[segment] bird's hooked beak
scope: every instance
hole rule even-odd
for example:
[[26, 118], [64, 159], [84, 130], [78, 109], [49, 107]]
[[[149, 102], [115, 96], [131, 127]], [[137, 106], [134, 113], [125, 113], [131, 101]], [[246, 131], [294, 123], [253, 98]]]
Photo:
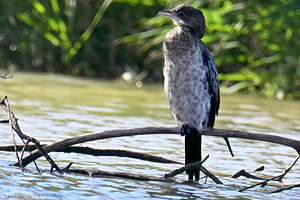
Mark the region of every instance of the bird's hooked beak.
[[158, 14], [164, 16], [171, 18], [174, 22], [174, 24], [179, 25], [179, 26], [182, 25], [188, 26], [182, 19], [178, 17], [176, 12], [174, 11], [159, 11]]

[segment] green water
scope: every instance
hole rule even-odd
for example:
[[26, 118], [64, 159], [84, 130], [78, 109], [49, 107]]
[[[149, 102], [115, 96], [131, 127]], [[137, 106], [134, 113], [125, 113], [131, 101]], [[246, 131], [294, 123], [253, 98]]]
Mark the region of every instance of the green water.
[[[263, 188], [257, 187], [242, 193], [237, 191], [242, 188], [258, 181], [242, 179], [231, 179], [230, 176], [242, 169], [250, 172], [261, 165], [265, 165], [265, 170], [254, 175], [269, 177], [281, 173], [293, 160], [297, 155], [295, 151], [287, 147], [268, 143], [238, 139], [230, 139], [235, 157], [230, 157], [222, 138], [204, 137], [203, 142], [203, 155], [210, 155], [204, 166], [218, 177], [225, 185], [215, 185], [210, 179], [206, 184], [202, 180], [198, 186], [194, 185], [180, 184], [186, 180], [186, 174], [178, 175], [175, 179], [177, 184], [155, 182], [137, 181], [114, 178], [93, 178], [71, 174], [58, 175], [45, 172], [40, 175], [36, 173], [33, 165], [27, 166], [33, 173], [22, 173], [19, 168], [8, 166], [16, 160], [14, 152], [0, 152], [0, 191], [1, 199], [15, 194], [23, 194], [22, 199], [26, 198], [31, 199], [30, 195], [39, 193], [45, 195], [45, 199], [87, 199], [129, 199], [133, 198], [148, 199], [175, 199], [204, 198], [223, 199], [228, 198], [259, 199], [278, 198], [283, 197], [266, 194], [277, 189], [299, 183], [299, 176], [300, 165], [297, 163], [282, 183], [273, 183]], [[23, 132], [38, 139], [42, 143], [48, 143], [86, 133], [111, 129], [150, 126], [164, 126], [175, 125], [172, 119], [167, 102], [164, 96], [162, 85], [147, 85], [140, 88], [132, 85], [123, 86], [116, 82], [56, 75], [15, 73], [12, 79], [0, 80], [1, 96], [7, 95], [12, 109], [18, 119]], [[296, 101], [289, 101], [273, 99], [267, 99], [257, 96], [233, 95], [222, 95], [219, 116], [216, 120], [215, 128], [233, 129], [267, 133], [300, 140], [300, 103]], [[159, 177], [179, 167], [175, 164], [159, 164], [127, 158], [109, 157], [97, 157], [75, 154], [50, 153], [52, 157], [60, 167], [65, 167], [70, 162], [74, 162], [73, 168], [81, 169], [125, 172]], [[157, 135], [155, 136], [141, 136], [117, 138], [107, 140], [90, 142], [83, 145], [99, 148], [111, 148], [132, 150], [161, 156], [178, 161], [184, 162], [184, 142], [182, 137], [174, 135]], [[0, 145], [6, 145], [11, 144], [11, 137], [8, 124], [0, 124]], [[299, 187], [282, 193], [292, 198], [299, 198]], [[41, 157], [37, 164], [44, 170], [48, 170], [50, 165]], [[0, 111], [0, 119], [7, 119], [6, 112]]]

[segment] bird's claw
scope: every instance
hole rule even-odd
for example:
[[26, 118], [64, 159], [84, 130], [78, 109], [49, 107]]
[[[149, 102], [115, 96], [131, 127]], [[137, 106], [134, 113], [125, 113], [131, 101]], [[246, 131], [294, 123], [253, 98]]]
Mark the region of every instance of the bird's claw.
[[185, 124], [181, 126], [180, 132], [181, 136], [192, 136], [197, 135], [198, 131], [197, 129], [186, 124]]

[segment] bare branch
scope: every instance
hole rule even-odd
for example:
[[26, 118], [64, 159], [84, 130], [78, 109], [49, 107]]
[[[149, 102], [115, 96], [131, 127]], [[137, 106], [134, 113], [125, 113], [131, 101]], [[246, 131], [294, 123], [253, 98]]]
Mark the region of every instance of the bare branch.
[[13, 76], [7, 77], [7, 76], [10, 71], [9, 71], [3, 76], [0, 75], [0, 78], [5, 79], [9, 79], [13, 78]]
[[282, 175], [280, 175], [275, 177], [274, 177], [270, 179], [264, 181], [257, 184], [252, 185], [243, 189], [239, 190], [239, 192], [242, 192], [248, 189], [252, 188], [256, 186], [262, 185], [266, 185], [268, 182], [276, 179]]
[[282, 181], [283, 177], [287, 174], [296, 163], [299, 159], [299, 155], [298, 155], [289, 167], [286, 169], [285, 170], [279, 178], [275, 180]]
[[[10, 109], [9, 103], [7, 99], [7, 96], [4, 96], [0, 101], [0, 106], [7, 112], [9, 120], [10, 128], [12, 135], [14, 143], [14, 145], [16, 145], [15, 142], [14, 132], [16, 132], [23, 142], [24, 144], [24, 139], [28, 141], [27, 143], [32, 142], [35, 144], [41, 154], [42, 155], [43, 155], [50, 164], [55, 167], [55, 168], [59, 173], [63, 173], [60, 169], [51, 158], [43, 149], [40, 145], [39, 141], [34, 138], [27, 135], [22, 132], [18, 124], [17, 119], [14, 115], [12, 111]], [[23, 171], [25, 169], [23, 168], [27, 165], [23, 165], [22, 160], [22, 156], [20, 159], [17, 152], [16, 147], [15, 148], [16, 152], [16, 156], [18, 160], [18, 166], [19, 164], [22, 168]], [[31, 154], [30, 152], [30, 156], [32, 156]], [[37, 169], [38, 171], [40, 170], [38, 169]]]
[[261, 186], [263, 187], [268, 184], [269, 181], [281, 181], [283, 177], [287, 174], [296, 163], [298, 161], [299, 157], [299, 154], [296, 158], [288, 168], [286, 169], [285, 170], [281, 175], [274, 177], [270, 179], [268, 179], [260, 183], [252, 185], [243, 189], [239, 190], [239, 192], [241, 192], [254, 187], [259, 185], [263, 185]]
[[223, 184], [220, 180], [211, 173], [204, 167], [201, 165], [208, 159], [209, 155], [207, 155], [202, 161], [194, 162], [195, 163], [190, 163], [186, 165], [185, 166], [175, 170], [169, 173], [164, 176], [166, 178], [173, 177], [185, 171], [187, 171], [193, 169], [200, 169], [204, 174], [212, 179], [215, 183], [219, 184]]
[[253, 173], [254, 172], [263, 171], [264, 169], [264, 165], [259, 166], [258, 168], [254, 169]]
[[[173, 134], [180, 135], [180, 127], [176, 126], [171, 127], [149, 127], [135, 128], [125, 129], [107, 130], [78, 136], [71, 138], [66, 139], [50, 144], [44, 147], [45, 152], [56, 151], [65, 148], [69, 146], [86, 142], [90, 141], [99, 140], [110, 138], [129, 136], [141, 135], [160, 134]], [[203, 135], [221, 137], [230, 137], [246, 139], [256, 140], [274, 143], [283, 145], [291, 147], [295, 149], [299, 154], [300, 150], [300, 141], [273, 135], [266, 134], [260, 133], [251, 133], [243, 131], [232, 130], [218, 129], [204, 129], [199, 131], [199, 134]], [[24, 167], [31, 162], [41, 156], [40, 152], [36, 150], [30, 156], [26, 156], [23, 160]], [[14, 164], [17, 165], [17, 163]]]
[[[76, 146], [72, 146], [63, 149], [57, 150], [55, 151], [57, 152], [72, 153], [78, 153], [91, 155], [98, 156], [111, 156], [126, 157], [149, 161], [154, 162], [164, 163], [183, 164], [183, 163], [175, 161], [158, 156], [133, 151], [116, 149], [97, 149], [88, 147]], [[12, 145], [2, 145], [4, 146], [0, 146], [0, 151], [14, 151], [14, 146]], [[35, 145], [27, 145], [26, 151], [27, 150], [28, 152], [28, 150], [32, 151], [37, 149]], [[17, 149], [17, 151], [21, 151], [23, 149], [24, 145], [16, 145]], [[42, 144], [41, 146], [46, 146], [46, 144]]]
[[185, 171], [192, 169], [197, 169], [195, 168], [199, 169], [202, 164], [209, 158], [209, 155], [208, 155], [203, 159], [201, 160], [203, 161], [199, 161], [194, 163], [190, 163], [178, 169], [174, 170], [171, 172], [167, 174], [166, 173], [164, 177], [167, 178], [173, 177], [184, 172]]
[[259, 180], [269, 180], [269, 179], [258, 177], [253, 175], [249, 173], [244, 170], [241, 170], [235, 174], [230, 177], [233, 178], [237, 178], [241, 176], [245, 176], [243, 177]]
[[94, 172], [90, 172], [86, 170], [74, 169], [75, 170], [68, 169], [71, 167], [72, 163], [70, 163], [67, 167], [63, 169], [63, 172], [80, 174], [82, 175], [86, 175], [94, 177], [108, 177], [123, 178], [137, 180], [148, 181], [152, 181], [169, 182], [173, 183], [176, 182], [168, 179], [160, 178], [153, 178], [148, 176], [142, 175], [133, 174], [118, 172], [109, 172], [101, 171], [99, 170]]
[[292, 189], [296, 187], [300, 187], [300, 184], [296, 184], [298, 185], [294, 185], [290, 187], [277, 190], [270, 193], [271, 195], [271, 193], [275, 193], [282, 192], [283, 191]]

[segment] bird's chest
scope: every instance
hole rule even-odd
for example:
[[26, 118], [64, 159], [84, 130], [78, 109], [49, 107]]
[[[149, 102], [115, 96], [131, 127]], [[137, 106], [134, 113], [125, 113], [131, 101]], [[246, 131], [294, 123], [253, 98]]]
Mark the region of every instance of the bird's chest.
[[170, 105], [173, 117], [179, 124], [189, 124], [199, 129], [207, 122], [207, 114], [210, 108], [210, 100], [211, 96], [209, 89], [207, 78], [207, 72], [208, 68], [203, 63], [203, 59], [201, 53], [202, 51], [200, 46], [191, 44], [189, 41], [180, 41], [180, 43], [169, 43], [166, 39], [163, 46], [164, 58], [164, 67], [163, 71], [164, 75], [164, 89], [166, 97]]
[[201, 48], [197, 45], [195, 45], [191, 42], [186, 40], [182, 40], [178, 43], [172, 41], [172, 44], [165, 40], [163, 49], [164, 53], [164, 67], [163, 71], [165, 80], [165, 92], [167, 96], [171, 98], [175, 98], [174, 95], [178, 98], [191, 98], [191, 96], [202, 96], [199, 94], [207, 89], [206, 77], [207, 67], [203, 65], [203, 61], [201, 53]]
[[194, 61], [194, 64], [192, 59], [187, 59], [181, 63], [175, 62], [171, 63], [165, 63], [164, 68], [164, 86], [165, 94], [171, 105], [178, 106], [185, 104], [191, 104], [194, 102], [199, 102], [203, 101], [202, 97], [208, 93], [208, 83], [206, 77], [206, 69], [201, 67], [200, 62]]

